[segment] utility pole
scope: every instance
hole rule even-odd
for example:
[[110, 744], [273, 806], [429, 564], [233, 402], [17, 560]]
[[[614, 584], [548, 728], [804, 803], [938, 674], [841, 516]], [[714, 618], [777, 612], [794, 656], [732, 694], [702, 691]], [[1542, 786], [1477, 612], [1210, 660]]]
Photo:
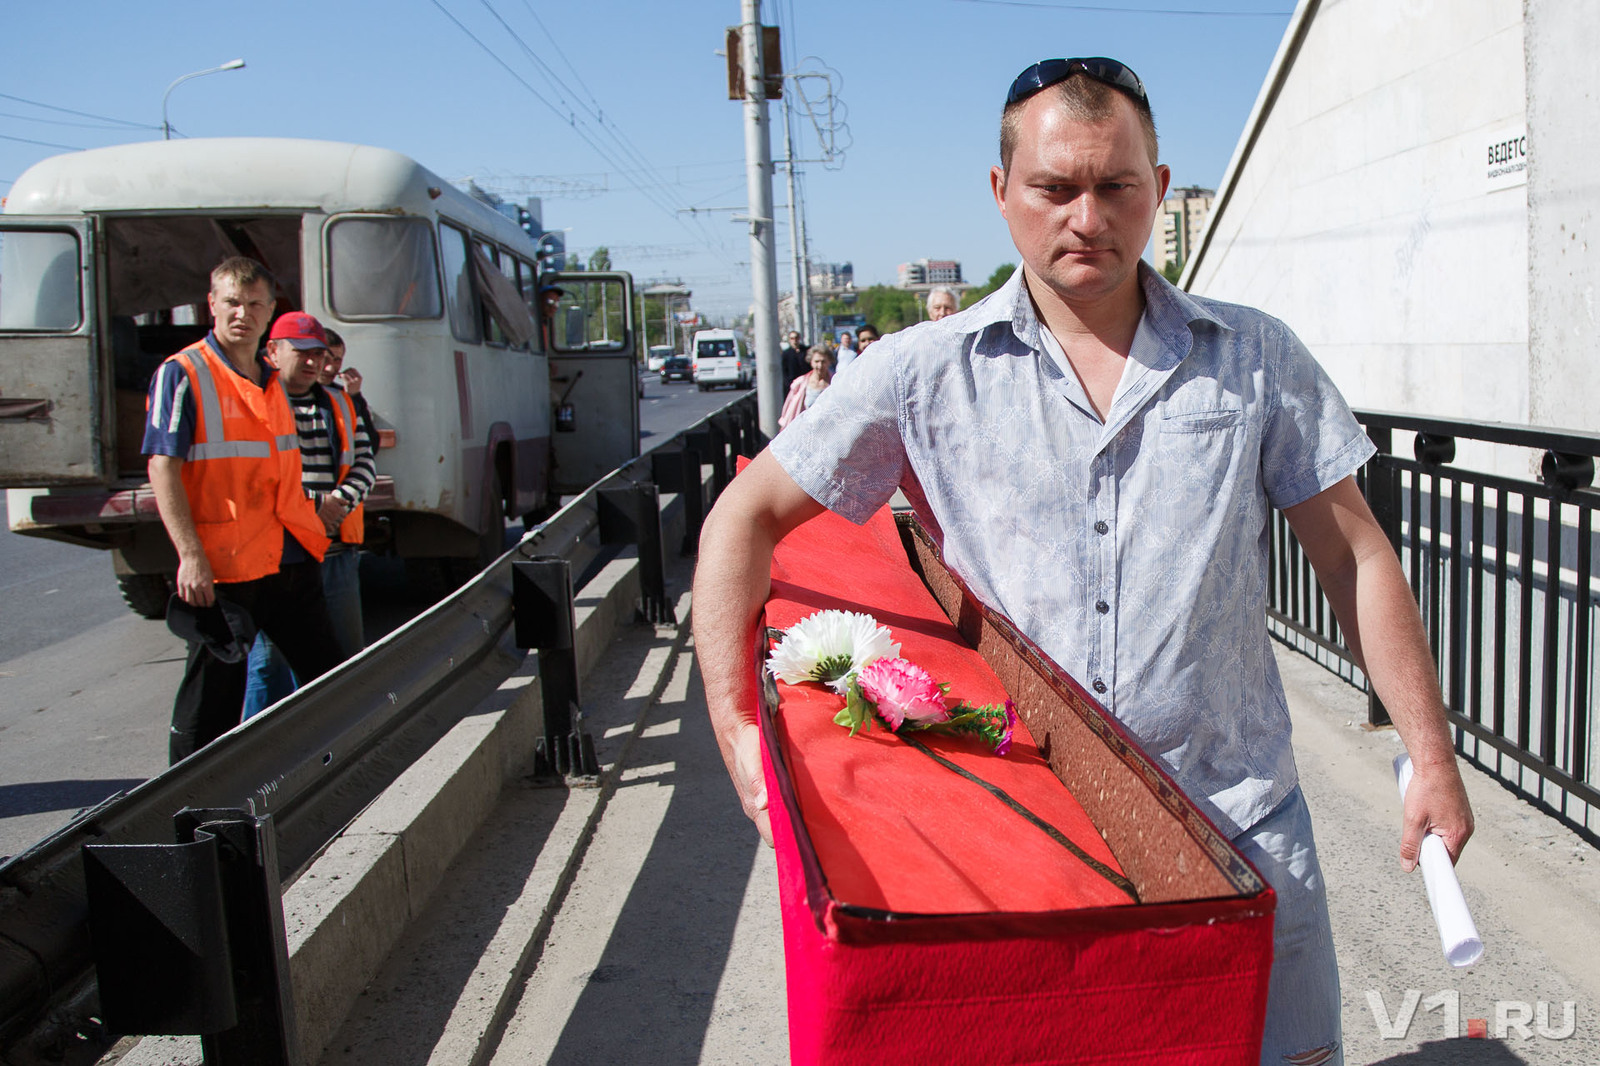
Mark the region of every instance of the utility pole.
[[796, 161], [794, 155], [788, 94], [786, 90], [783, 106], [789, 220], [792, 250], [792, 274], [795, 305], [795, 328], [803, 339], [811, 336], [809, 312], [808, 270], [805, 261], [803, 217], [797, 205]]
[[758, 373], [758, 404], [760, 428], [769, 437], [776, 436], [783, 399], [776, 305], [777, 283], [770, 132], [767, 103], [760, 8], [760, 0], [741, 0], [740, 54], [744, 79], [744, 104], [748, 210], [755, 344]]

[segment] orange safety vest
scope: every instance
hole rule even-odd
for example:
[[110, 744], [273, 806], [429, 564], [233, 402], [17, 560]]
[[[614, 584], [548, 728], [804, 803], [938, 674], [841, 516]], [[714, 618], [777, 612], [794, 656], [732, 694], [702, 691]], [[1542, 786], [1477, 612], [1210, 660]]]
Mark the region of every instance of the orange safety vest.
[[298, 437], [292, 412], [276, 372], [258, 389], [203, 339], [171, 357], [185, 370], [196, 413], [193, 439], [180, 472], [196, 531], [217, 583], [247, 582], [276, 573], [281, 565], [285, 528], [319, 561], [330, 543], [311, 503], [301, 488], [302, 472]]
[[[335, 414], [339, 450], [338, 454], [336, 483], [342, 484], [353, 465], [355, 454], [355, 442], [359, 426], [357, 413], [352, 398], [340, 387], [324, 387], [325, 391], [331, 399]], [[364, 541], [364, 504], [359, 504], [346, 515], [339, 528], [339, 538], [342, 543], [358, 545]]]

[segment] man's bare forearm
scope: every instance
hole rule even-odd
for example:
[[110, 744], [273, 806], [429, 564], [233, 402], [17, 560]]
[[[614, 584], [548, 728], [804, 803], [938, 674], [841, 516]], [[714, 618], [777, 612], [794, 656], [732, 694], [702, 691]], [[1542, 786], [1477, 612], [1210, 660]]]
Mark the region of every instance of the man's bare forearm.
[[791, 481], [768, 453], [762, 454], [728, 487], [707, 519], [700, 540], [692, 608], [696, 655], [703, 682], [711, 721], [724, 760], [744, 810], [770, 843], [757, 720], [756, 626], [769, 592], [774, 547], [791, 528], [823, 510]]
[[1384, 704], [1413, 761], [1415, 776], [1406, 798], [1401, 857], [1408, 868], [1414, 864], [1423, 833], [1436, 832], [1455, 858], [1473, 832], [1473, 818], [1456, 762], [1453, 741], [1431, 653], [1416, 604], [1394, 552], [1350, 479], [1310, 502], [1289, 510], [1290, 521], [1312, 561], [1351, 652]]
[[213, 575], [195, 526], [187, 493], [180, 477], [184, 460], [174, 456], [155, 455], [148, 458], [148, 471], [161, 519], [179, 557], [177, 591], [185, 602], [205, 607], [213, 602]]

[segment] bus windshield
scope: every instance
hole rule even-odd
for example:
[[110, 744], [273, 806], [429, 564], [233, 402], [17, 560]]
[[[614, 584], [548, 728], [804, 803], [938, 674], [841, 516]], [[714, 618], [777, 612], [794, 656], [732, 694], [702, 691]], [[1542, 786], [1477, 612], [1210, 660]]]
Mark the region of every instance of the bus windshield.
[[346, 217], [334, 220], [329, 230], [329, 291], [331, 308], [341, 317], [378, 317], [437, 318], [442, 310], [436, 255], [431, 226], [426, 220], [415, 218]]
[[735, 355], [733, 340], [718, 340], [716, 341], [702, 341], [698, 343], [697, 353], [698, 359], [729, 358]]

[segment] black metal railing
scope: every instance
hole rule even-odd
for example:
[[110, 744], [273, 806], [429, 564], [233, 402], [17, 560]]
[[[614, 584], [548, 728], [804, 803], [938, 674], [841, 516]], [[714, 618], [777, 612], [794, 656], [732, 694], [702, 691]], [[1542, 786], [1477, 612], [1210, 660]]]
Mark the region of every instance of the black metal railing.
[[[1359, 476], [1364, 493], [1401, 560], [1421, 612], [1451, 723], [1458, 728], [1458, 752], [1546, 808], [1593, 841], [1598, 838], [1590, 815], [1600, 815], [1600, 791], [1594, 779], [1595, 735], [1591, 710], [1594, 696], [1594, 510], [1600, 495], [1591, 489], [1600, 435], [1378, 412], [1356, 412], [1379, 450]], [[1341, 638], [1336, 620], [1284, 516], [1276, 513], [1271, 533], [1268, 614], [1273, 635], [1369, 693], [1369, 720], [1386, 725], [1387, 715]], [[1458, 442], [1478, 466], [1504, 469], [1523, 449], [1538, 479], [1485, 473], [1457, 464]], [[1395, 434], [1411, 434], [1411, 458], [1395, 453]]]

